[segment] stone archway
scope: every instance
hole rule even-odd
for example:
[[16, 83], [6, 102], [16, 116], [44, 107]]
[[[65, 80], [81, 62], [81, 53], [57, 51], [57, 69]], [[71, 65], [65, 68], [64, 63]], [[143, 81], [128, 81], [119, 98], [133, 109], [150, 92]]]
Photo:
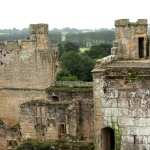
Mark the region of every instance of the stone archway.
[[102, 150], [114, 150], [115, 148], [115, 141], [114, 130], [113, 129], [109, 127], [106, 127], [102, 129], [101, 132], [101, 144]]

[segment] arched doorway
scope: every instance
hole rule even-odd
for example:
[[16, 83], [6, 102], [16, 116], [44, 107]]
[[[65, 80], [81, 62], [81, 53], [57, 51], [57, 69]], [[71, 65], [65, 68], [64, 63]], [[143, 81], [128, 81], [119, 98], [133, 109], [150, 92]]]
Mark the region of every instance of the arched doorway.
[[114, 130], [112, 128], [108, 127], [104, 128], [101, 130], [101, 142], [102, 150], [114, 150], [115, 148], [115, 141]]

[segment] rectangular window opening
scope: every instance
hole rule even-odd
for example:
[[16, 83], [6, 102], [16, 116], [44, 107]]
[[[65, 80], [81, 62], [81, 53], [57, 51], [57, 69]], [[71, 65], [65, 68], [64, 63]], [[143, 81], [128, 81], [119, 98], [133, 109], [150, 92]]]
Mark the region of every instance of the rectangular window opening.
[[66, 132], [66, 128], [65, 124], [61, 123], [63, 124], [59, 124], [59, 138], [63, 138], [65, 136]]
[[146, 56], [148, 59], [149, 55], [149, 39], [147, 39], [146, 48]]
[[134, 144], [136, 144], [136, 141], [137, 135], [133, 135], [134, 140]]
[[145, 38], [141, 37], [139, 38], [138, 39], [139, 54], [139, 58], [143, 58], [144, 56], [144, 39]]

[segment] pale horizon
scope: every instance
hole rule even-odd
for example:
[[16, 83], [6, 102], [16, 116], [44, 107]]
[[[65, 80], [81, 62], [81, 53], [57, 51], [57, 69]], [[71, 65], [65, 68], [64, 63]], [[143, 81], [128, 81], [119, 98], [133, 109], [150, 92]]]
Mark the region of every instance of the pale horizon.
[[146, 19], [150, 20], [150, 16], [147, 12], [149, 9], [149, 4], [148, 0], [143, 0], [142, 3], [134, 0], [133, 1], [129, 0], [124, 1], [118, 0], [112, 0], [114, 1], [108, 0], [103, 1], [101, 0], [11, 0], [13, 1], [7, 0], [0, 0], [1, 4], [0, 15], [1, 20], [0, 23], [0, 29], [10, 29], [15, 28], [19, 29], [28, 28], [29, 24], [36, 23], [45, 23], [49, 24], [49, 29], [57, 28], [60, 29], [67, 27], [81, 29], [90, 29], [109, 28], [114, 28], [114, 21], [117, 19], [130, 19], [131, 21], [135, 21], [138, 19]]

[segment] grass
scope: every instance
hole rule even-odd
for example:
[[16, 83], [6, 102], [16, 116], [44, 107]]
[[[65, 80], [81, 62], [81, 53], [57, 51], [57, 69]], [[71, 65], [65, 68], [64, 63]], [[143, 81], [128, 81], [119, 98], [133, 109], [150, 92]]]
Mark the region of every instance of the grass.
[[89, 48], [80, 48], [80, 52], [82, 53], [86, 51], [89, 51]]

